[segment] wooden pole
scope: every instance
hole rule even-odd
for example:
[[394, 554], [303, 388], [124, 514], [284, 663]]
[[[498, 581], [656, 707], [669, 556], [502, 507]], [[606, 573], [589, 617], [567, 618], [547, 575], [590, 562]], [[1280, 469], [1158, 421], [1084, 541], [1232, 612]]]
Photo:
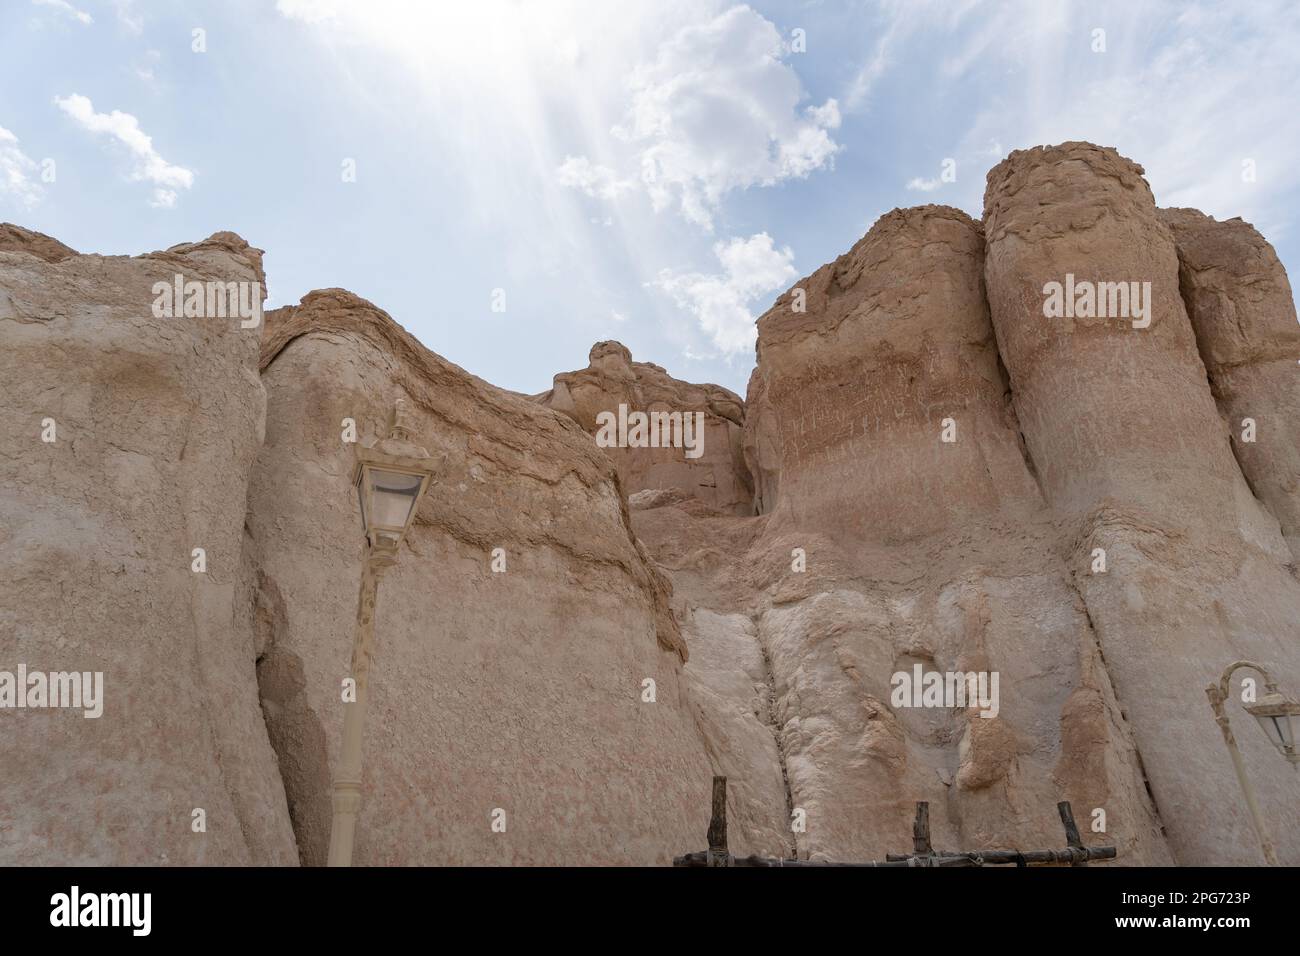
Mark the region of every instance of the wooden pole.
[[[1062, 801], [1057, 804], [1059, 814], [1065, 831], [1068, 847], [1082, 849], [1084, 846], [1076, 823], [1073, 817], [1070, 802]], [[1073, 866], [1086, 866], [1086, 861], [1081, 860], [1070, 863]]]
[[726, 802], [727, 782], [726, 776], [714, 775], [712, 783], [712, 813], [707, 835], [708, 845], [707, 866], [729, 866], [730, 862], [727, 846]]
[[916, 814], [913, 826], [914, 854], [928, 856], [933, 854], [931, 843], [928, 802], [922, 801], [916, 803]]

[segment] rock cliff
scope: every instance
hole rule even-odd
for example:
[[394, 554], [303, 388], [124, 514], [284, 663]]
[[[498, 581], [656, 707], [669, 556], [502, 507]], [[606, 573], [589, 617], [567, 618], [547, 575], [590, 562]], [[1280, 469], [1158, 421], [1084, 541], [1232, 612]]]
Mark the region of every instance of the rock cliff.
[[[727, 774], [733, 853], [858, 861], [908, 849], [914, 801], [929, 801], [934, 845], [951, 850], [1060, 847], [1056, 801], [1070, 800], [1088, 842], [1116, 844], [1121, 864], [1259, 864], [1261, 854], [1203, 689], [1237, 658], [1267, 664], [1285, 692], [1300, 692], [1300, 383], [1300, 331], [1286, 274], [1269, 244], [1247, 223], [1157, 207], [1139, 166], [1108, 148], [1071, 143], [1014, 152], [989, 173], [982, 221], [944, 205], [890, 211], [845, 254], [798, 281], [758, 319], [757, 361], [746, 396], [679, 380], [612, 341], [594, 345], [587, 368], [556, 375], [552, 390], [531, 398], [491, 386], [429, 351], [375, 304], [334, 288], [261, 316], [262, 254], [232, 232], [135, 258], [82, 255], [46, 235], [0, 224], [0, 440], [1, 704], [5, 671], [103, 673], [102, 717], [70, 709], [0, 707], [0, 863], [322, 864], [325, 859], [364, 544], [351, 477], [355, 442], [377, 437], [398, 398], [435, 463], [434, 483], [380, 588], [355, 862], [362, 864], [661, 864], [704, 845], [710, 775]], [[1300, 864], [1294, 775], [1239, 706], [1227, 704], [1281, 862]], [[254, 288], [258, 315], [158, 310], [155, 287], [176, 278]], [[926, 674], [996, 677], [992, 695], [932, 700], [900, 691], [899, 677]], [[701, 423], [697, 443], [647, 442], [624, 426], [634, 416]]]
[[[1230, 661], [1246, 658], [1268, 665], [1291, 688], [1300, 684], [1300, 589], [1277, 519], [1250, 490], [1218, 408], [1182, 295], [1177, 235], [1160, 219], [1141, 167], [1110, 150], [1080, 142], [1016, 152], [990, 172], [985, 198], [986, 280], [991, 315], [1031, 460], [1058, 525], [1061, 554], [1074, 574], [1141, 756], [1176, 861], [1195, 864], [1259, 862], [1259, 852], [1218, 729], [1211, 718], [1202, 691]], [[1300, 864], [1293, 772], [1252, 726], [1237, 734], [1284, 860]], [[1043, 317], [1043, 288], [1069, 274], [1077, 281], [1151, 283], [1146, 316]], [[1265, 433], [1279, 462], [1294, 461], [1295, 422]], [[1106, 572], [1092, 572], [1094, 549], [1105, 551]]]
[[644, 444], [607, 447], [607, 453], [615, 462], [624, 491], [629, 496], [646, 489], [676, 489], [727, 512], [744, 515], [752, 513], [752, 488], [741, 445], [745, 409], [740, 397], [720, 386], [692, 384], [670, 377], [662, 367], [646, 362], [633, 362], [629, 350], [619, 342], [605, 341], [592, 346], [587, 369], [555, 375], [553, 389], [536, 398], [543, 404], [566, 414], [595, 436], [603, 413], [616, 422], [621, 407], [628, 413], [697, 416], [704, 428], [689, 435], [690, 443], [670, 445], [677, 432], [653, 435], [657, 448]]
[[238, 319], [177, 319], [153, 315], [154, 282], [172, 283], [178, 272], [190, 280], [258, 281], [262, 254], [230, 234], [136, 258], [77, 255], [52, 239], [12, 228], [0, 231], [0, 402], [6, 410], [1, 426], [0, 575], [6, 583], [0, 611], [0, 671], [103, 672], [102, 716], [88, 719], [77, 710], [1, 710], [4, 773], [0, 773], [0, 864], [289, 864], [298, 859], [280, 777], [259, 708], [248, 572], [243, 551], [248, 482], [264, 435], [265, 395], [258, 373], [259, 329], [241, 329]]

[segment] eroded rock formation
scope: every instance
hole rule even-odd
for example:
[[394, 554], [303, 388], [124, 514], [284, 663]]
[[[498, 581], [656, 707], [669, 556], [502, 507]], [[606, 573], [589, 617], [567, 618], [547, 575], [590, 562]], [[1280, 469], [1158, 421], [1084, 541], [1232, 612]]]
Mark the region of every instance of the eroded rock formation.
[[[1056, 837], [1053, 807], [1064, 796], [1079, 806], [1111, 806], [1111, 836], [1130, 862], [1167, 860], [1134, 750], [1069, 570], [1056, 554], [1042, 496], [1023, 452], [983, 293], [983, 234], [979, 224], [954, 208], [929, 206], [888, 213], [850, 252], [800, 282], [759, 319], [759, 362], [751, 381], [745, 445], [760, 481], [765, 520], [746, 561], [766, 571], [746, 608], [772, 669], [775, 721], [787, 767], [791, 803], [809, 815], [800, 851], [819, 858], [881, 858], [907, 833], [915, 800], [930, 800], [935, 840], [946, 847], [1051, 844]], [[999, 673], [1001, 706], [995, 717], [980, 717], [975, 709], [891, 707], [891, 676], [922, 671]]]
[[[363, 546], [350, 478], [353, 451], [342, 439], [345, 418], [356, 421], [363, 437], [379, 432], [396, 397], [406, 398], [421, 442], [438, 461], [435, 485], [425, 498], [397, 565], [383, 577], [378, 600], [376, 653], [366, 734], [365, 785], [356, 861], [368, 864], [524, 864], [669, 863], [675, 847], [697, 843], [707, 824], [709, 774], [679, 674], [686, 650], [669, 607], [669, 587], [633, 536], [611, 462], [570, 419], [477, 379], [428, 351], [374, 305], [340, 289], [309, 294], [299, 306], [268, 312], [261, 371], [268, 398], [267, 435], [249, 485], [249, 528], [258, 553], [266, 627], [260, 650], [268, 728], [279, 753], [304, 863], [323, 863], [329, 836], [329, 783], [339, 751], [343, 712], [339, 687], [348, 670]], [[507, 832], [493, 833], [491, 814], [504, 809]], [[655, 703], [642, 702], [644, 680], [655, 681]]]
[[1254, 493], [1277, 520], [1294, 556], [1300, 559], [1300, 444], [1294, 439], [1300, 416], [1300, 377], [1297, 373], [1297, 356], [1300, 352], [1300, 326], [1289, 280], [1271, 245], [1249, 224], [1237, 218], [1221, 222], [1192, 209], [1160, 209], [1160, 219], [1174, 234], [1179, 260], [1179, 285], [1219, 409], [1226, 419], [1234, 453]]
[[744, 407], [740, 397], [720, 386], [692, 384], [673, 378], [659, 365], [633, 361], [629, 350], [619, 342], [605, 341], [592, 346], [587, 369], [555, 375], [552, 389], [537, 398], [545, 405], [567, 414], [593, 435], [599, 431], [599, 418], [603, 413], [618, 418], [621, 405], [630, 413], [700, 416], [705, 428], [687, 435], [696, 448], [667, 444], [677, 434], [666, 429], [652, 438], [658, 447], [637, 446], [609, 447], [605, 450], [615, 462], [626, 495], [649, 489], [678, 489], [728, 513], [752, 514], [752, 489], [741, 446]]
[[[174, 279], [257, 281], [262, 254], [229, 234], [137, 258], [81, 255], [34, 233], [31, 249], [7, 238], [0, 259], [0, 405], [6, 410], [0, 428], [0, 577], [5, 581], [0, 630], [0, 671], [103, 672], [103, 716], [87, 720], [79, 710], [0, 710], [0, 864], [290, 864], [298, 860], [281, 782], [258, 703], [249, 583], [243, 548], [248, 481], [263, 435], [265, 396], [258, 374], [259, 332], [240, 329], [237, 320], [191, 320], [154, 317], [152, 285]], [[194, 810], [203, 810], [207, 833], [194, 833]], [[203, 549], [204, 572], [194, 572], [196, 547]]]
[[[1059, 521], [1062, 555], [1073, 571], [1139, 749], [1174, 856], [1181, 863], [1254, 863], [1260, 854], [1219, 735], [1204, 700], [1203, 689], [1232, 660], [1247, 658], [1273, 667], [1292, 688], [1300, 684], [1300, 584], [1287, 566], [1291, 557], [1274, 518], [1253, 494], [1233, 453], [1227, 425], [1218, 411], [1182, 296], [1175, 236], [1162, 222], [1140, 167], [1109, 149], [1071, 143], [1014, 153], [989, 173], [985, 199], [986, 277], [991, 314], [1025, 438], [1047, 501]], [[1151, 282], [1150, 314], [1143, 320], [1115, 317], [1045, 319], [1041, 305], [1044, 285], [1070, 274], [1078, 281]], [[1300, 863], [1293, 773], [1253, 727], [1238, 734], [1283, 858]], [[1271, 432], [1273, 443], [1293, 446], [1281, 459], [1294, 456], [1295, 425]], [[1107, 572], [1091, 573], [1092, 552], [1104, 549]]]
[[[261, 253], [230, 232], [137, 258], [88, 256], [21, 227], [0, 226], [2, 432], [0, 669], [104, 671], [104, 715], [1, 709], [0, 863], [323, 863], [363, 553], [348, 437], [375, 438], [399, 397], [438, 471], [395, 565], [380, 585], [356, 863], [660, 863], [704, 845], [710, 774], [727, 774], [732, 851], [853, 861], [908, 849], [914, 801], [929, 800], [934, 844], [945, 849], [1060, 847], [1056, 801], [1070, 799], [1088, 842], [1117, 844], [1121, 863], [1260, 863], [1259, 849], [1203, 690], [1233, 659], [1266, 663], [1288, 693], [1300, 688], [1300, 581], [1296, 578], [1300, 330], [1285, 273], [1268, 243], [1246, 223], [1156, 207], [1140, 167], [1107, 148], [1070, 143], [1014, 153], [990, 172], [982, 222], [943, 205], [891, 211], [844, 255], [799, 281], [758, 320], [758, 359], [745, 402], [721, 387], [684, 383], [613, 342], [596, 343], [587, 369], [556, 375], [553, 390], [532, 399], [485, 384], [426, 349], [376, 306], [340, 289], [316, 291], [250, 330], [233, 318], [156, 318], [151, 286], [174, 277], [263, 284]], [[1233, 699], [1228, 705], [1281, 862], [1300, 863], [1294, 776]], [[703, 448], [596, 447], [601, 415], [626, 411], [703, 415]], [[895, 696], [898, 673], [996, 673], [996, 701], [922, 706]], [[1045, 306], [1052, 282], [1072, 292], [1066, 312]], [[1072, 291], [1106, 285], [1086, 306]]]

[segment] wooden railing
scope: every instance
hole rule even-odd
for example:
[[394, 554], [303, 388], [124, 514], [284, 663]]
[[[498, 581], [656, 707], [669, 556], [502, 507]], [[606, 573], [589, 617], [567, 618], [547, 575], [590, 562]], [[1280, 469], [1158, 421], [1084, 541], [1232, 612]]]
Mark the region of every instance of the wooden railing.
[[913, 852], [909, 854], [887, 854], [884, 862], [841, 862], [770, 858], [757, 856], [735, 857], [729, 853], [727, 843], [726, 800], [726, 776], [714, 776], [713, 781], [711, 818], [707, 833], [707, 851], [689, 853], [674, 859], [674, 866], [687, 867], [723, 866], [752, 867], [959, 867], [990, 865], [1011, 865], [1022, 866], [1061, 864], [1084, 867], [1089, 861], [1116, 859], [1117, 851], [1114, 846], [1084, 846], [1068, 800], [1058, 803], [1057, 808], [1065, 832], [1067, 847], [1061, 850], [988, 850], [965, 852], [935, 851], [931, 845], [928, 802], [917, 802], [913, 829]]

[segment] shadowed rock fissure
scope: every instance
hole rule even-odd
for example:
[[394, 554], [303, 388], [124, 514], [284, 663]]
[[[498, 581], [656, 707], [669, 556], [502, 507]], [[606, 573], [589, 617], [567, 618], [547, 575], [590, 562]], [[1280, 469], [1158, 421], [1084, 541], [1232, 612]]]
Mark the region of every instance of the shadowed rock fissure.
[[307, 683], [302, 659], [283, 644], [287, 632], [285, 604], [273, 582], [260, 575], [255, 608], [256, 672], [262, 714], [284, 790], [301, 865], [320, 866], [325, 864], [331, 813], [327, 742], [325, 732], [309, 705], [306, 694]]
[[761, 653], [766, 684], [766, 712], [764, 721], [772, 734], [776, 749], [786, 805], [785, 827], [789, 851], [789, 859], [798, 859], [797, 841], [793, 832], [790, 828], [793, 820], [794, 804], [781, 725], [777, 716], [777, 697], [775, 676], [770, 655], [767, 648], [759, 636], [758, 622], [754, 620], [754, 629], [755, 639]]

